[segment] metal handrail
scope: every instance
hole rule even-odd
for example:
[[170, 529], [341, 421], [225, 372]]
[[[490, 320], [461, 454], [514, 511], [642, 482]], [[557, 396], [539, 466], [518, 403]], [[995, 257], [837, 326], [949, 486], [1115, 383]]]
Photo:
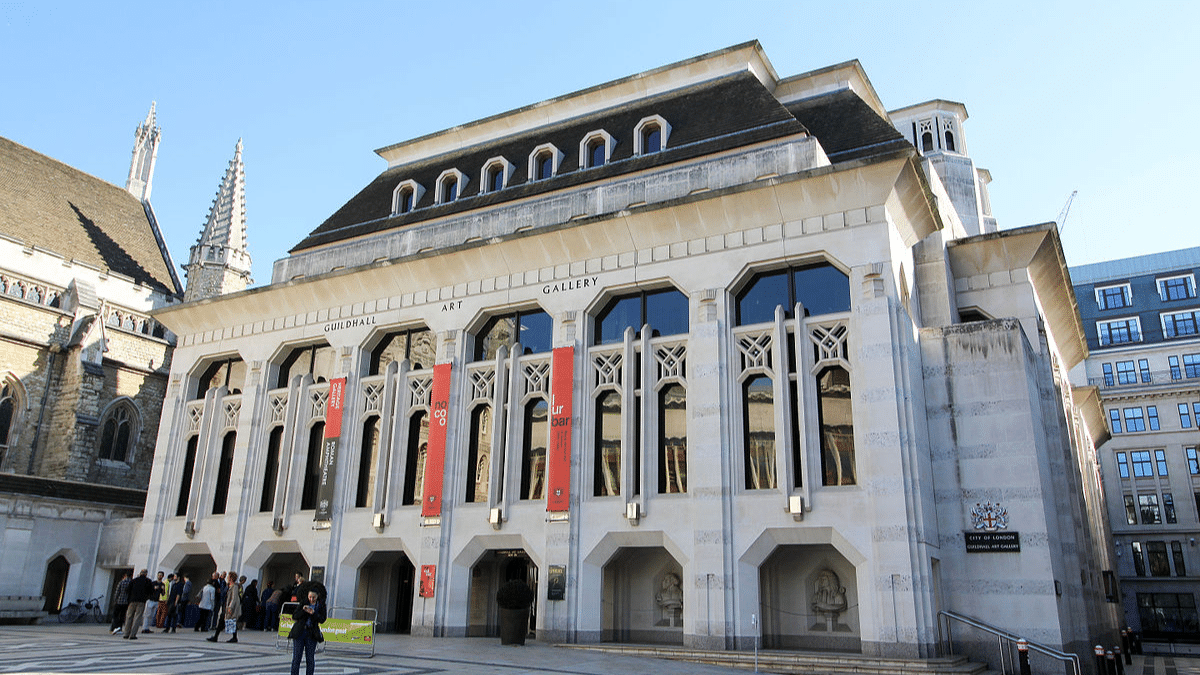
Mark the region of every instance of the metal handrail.
[[[947, 653], [952, 652], [952, 639], [950, 627], [950, 621], [955, 620], [977, 629], [996, 636], [1000, 647], [1001, 671], [1006, 674], [1004, 640], [1014, 645], [1022, 638], [1000, 628], [972, 618], [947, 610], [938, 611], [939, 623], [939, 632], [941, 628], [941, 618], [945, 617], [946, 621], [944, 643]], [[1066, 653], [1038, 643], [1027, 641], [1028, 649], [1061, 661], [1067, 661], [1071, 663], [1075, 675], [1082, 675], [1079, 657], [1074, 654]]]

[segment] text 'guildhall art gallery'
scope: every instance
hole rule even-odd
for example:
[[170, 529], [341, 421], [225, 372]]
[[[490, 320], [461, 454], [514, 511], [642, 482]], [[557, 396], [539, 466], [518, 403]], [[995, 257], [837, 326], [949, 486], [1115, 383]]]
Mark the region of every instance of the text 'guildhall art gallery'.
[[1088, 353], [1054, 224], [998, 230], [987, 196], [989, 174], [968, 155], [965, 105], [940, 99], [888, 112], [856, 60], [781, 79], [757, 43], [748, 43], [376, 150], [388, 167], [275, 263], [270, 285], [169, 307], [154, 313], [177, 337], [146, 509], [129, 561], [136, 566], [208, 574], [219, 567], [282, 583], [296, 572], [323, 576], [334, 606], [376, 608], [382, 629], [431, 636], [494, 636], [498, 629], [497, 587], [523, 579], [536, 591], [530, 629], [544, 641], [661, 643], [722, 650], [766, 647], [916, 657], [936, 654], [939, 611], [954, 611], [1076, 653], [1110, 637], [1117, 616], [1094, 448], [1107, 432], [1094, 390], [1071, 388], [1065, 374]]

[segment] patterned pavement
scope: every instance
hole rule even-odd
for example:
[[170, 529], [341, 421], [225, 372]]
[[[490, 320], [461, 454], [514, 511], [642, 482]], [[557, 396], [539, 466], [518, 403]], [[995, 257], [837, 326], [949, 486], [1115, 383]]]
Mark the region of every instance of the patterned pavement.
[[[35, 626], [0, 626], [0, 672], [51, 675], [83, 674], [144, 675], [289, 675], [291, 651], [277, 649], [273, 635], [250, 630], [239, 634], [239, 644], [210, 643], [201, 638], [209, 635], [188, 630], [174, 634], [141, 634], [136, 642], [109, 635], [106, 626], [91, 624], [54, 624]], [[657, 675], [729, 675], [746, 671], [654, 659], [617, 656], [563, 649], [531, 642], [523, 647], [501, 647], [497, 638], [418, 638], [396, 635], [382, 635], [377, 638], [375, 657], [328, 653], [317, 655], [316, 675], [414, 675], [437, 674], [474, 675], [604, 675], [646, 673]], [[1189, 673], [1156, 673], [1160, 675], [1193, 675]]]

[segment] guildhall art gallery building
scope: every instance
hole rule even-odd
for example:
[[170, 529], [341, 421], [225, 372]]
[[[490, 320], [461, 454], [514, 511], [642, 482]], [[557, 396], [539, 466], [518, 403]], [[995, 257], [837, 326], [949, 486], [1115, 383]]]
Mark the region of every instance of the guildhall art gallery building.
[[1111, 640], [1117, 614], [1095, 453], [1105, 429], [1095, 391], [1070, 387], [1065, 374], [1088, 353], [1054, 224], [998, 231], [987, 200], [987, 175], [966, 153], [964, 105], [940, 100], [888, 112], [857, 61], [780, 79], [757, 43], [748, 43], [380, 149], [388, 168], [275, 263], [271, 285], [168, 308], [154, 315], [178, 335], [144, 519], [130, 559], [137, 566], [205, 574], [219, 567], [284, 584], [295, 571], [325, 579], [333, 606], [376, 608], [382, 628], [440, 637], [496, 634], [498, 585], [520, 577], [536, 587], [533, 627], [539, 639], [558, 642], [650, 642], [718, 649], [749, 649], [760, 630], [766, 647], [917, 657], [935, 654], [939, 610], [953, 610], [1069, 651]]

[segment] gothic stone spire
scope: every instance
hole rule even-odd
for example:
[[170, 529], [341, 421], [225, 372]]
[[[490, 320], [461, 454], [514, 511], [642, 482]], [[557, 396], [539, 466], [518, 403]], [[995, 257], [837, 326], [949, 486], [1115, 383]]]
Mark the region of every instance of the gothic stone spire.
[[126, 190], [143, 202], [149, 201], [152, 187], [152, 181], [157, 152], [162, 130], [156, 125], [156, 105], [153, 101], [145, 121], [140, 124], [135, 132], [135, 145], [133, 151], [131, 165], [126, 185]]
[[241, 290], [250, 284], [251, 260], [247, 246], [245, 206], [245, 178], [242, 157], [243, 144], [239, 138], [233, 158], [230, 162], [218, 190], [199, 240], [191, 249], [189, 262], [186, 268], [188, 278], [184, 301], [198, 300]]

